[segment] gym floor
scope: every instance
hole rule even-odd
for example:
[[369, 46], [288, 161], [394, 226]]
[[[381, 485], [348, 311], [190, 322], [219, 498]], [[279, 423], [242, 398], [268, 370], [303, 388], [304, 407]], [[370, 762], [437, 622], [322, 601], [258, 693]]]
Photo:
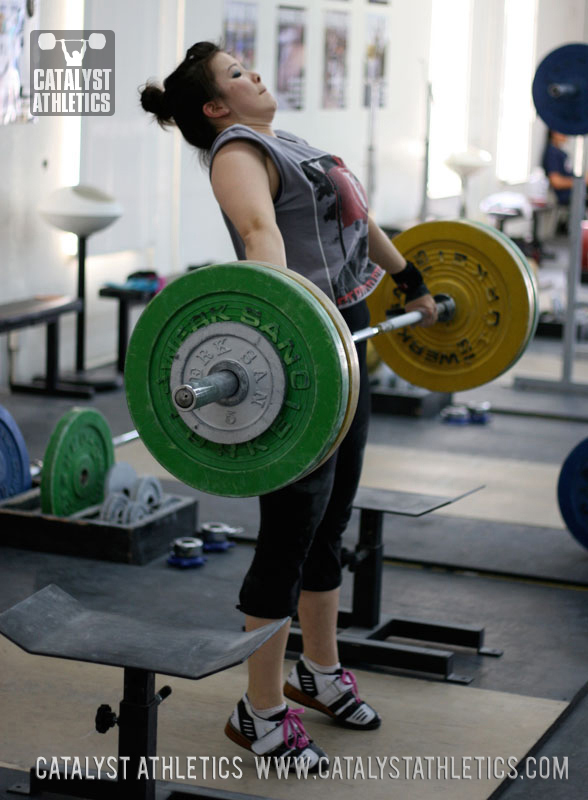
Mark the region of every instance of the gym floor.
[[[483, 485], [480, 490], [424, 517], [385, 516], [382, 613], [485, 627], [487, 646], [505, 651], [499, 659], [454, 647], [456, 672], [472, 677], [468, 686], [366, 666], [357, 671], [361, 693], [378, 707], [385, 721], [380, 730], [359, 736], [338, 729], [309, 710], [303, 719], [310, 733], [330, 755], [357, 759], [398, 757], [413, 765], [408, 774], [369, 781], [375, 797], [430, 798], [579, 798], [585, 796], [588, 773], [584, 742], [588, 721], [588, 553], [566, 530], [557, 507], [556, 488], [560, 467], [570, 450], [588, 436], [588, 407], [584, 397], [513, 390], [514, 375], [560, 377], [561, 341], [536, 338], [518, 364], [499, 380], [453, 399], [490, 400], [494, 410], [487, 425], [454, 426], [442, 422], [438, 416], [426, 418], [373, 414], [362, 485], [454, 497]], [[3, 546], [0, 564], [0, 612], [49, 584], [56, 584], [93, 610], [119, 612], [169, 625], [239, 631], [243, 620], [235, 607], [237, 589], [251, 557], [257, 522], [256, 499], [221, 499], [166, 482], [166, 487], [199, 497], [199, 521], [221, 520], [244, 527], [244, 534], [228, 553], [210, 554], [205, 566], [196, 570], [171, 570], [164, 554], [141, 567]], [[94, 713], [101, 702], [117, 706], [123, 688], [120, 669], [29, 655], [5, 639], [0, 639], [2, 714], [0, 718], [0, 798], [8, 797], [7, 788], [22, 779], [40, 755], [100, 756], [116, 754], [116, 732], [100, 736], [93, 729]], [[198, 681], [160, 678], [175, 690], [159, 711], [158, 754], [185, 759], [188, 755], [242, 757], [242, 777], [223, 780], [202, 775], [186, 783], [267, 797], [288, 798], [300, 792], [299, 780], [258, 779], [247, 754], [223, 736], [224, 722], [245, 686], [245, 665]], [[41, 459], [51, 430], [73, 401], [3, 393], [0, 398], [21, 429], [32, 459]], [[115, 436], [133, 428], [122, 392], [113, 392], [80, 404], [101, 409]], [[453, 758], [459, 772], [464, 758], [472, 765], [470, 779], [426, 779], [413, 768], [417, 758]], [[535, 758], [538, 776], [509, 780], [487, 772], [487, 763], [527, 756]], [[171, 479], [137, 441], [117, 448], [117, 460], [130, 462], [141, 473]], [[360, 788], [365, 776], [344, 774], [322, 782], [321, 790], [345, 798]], [[357, 542], [358, 516], [355, 511], [345, 538], [348, 548]], [[588, 360], [578, 357], [574, 379], [588, 382]], [[345, 572], [343, 605], [351, 601], [352, 576]], [[554, 778], [554, 763], [568, 763], [567, 778]], [[545, 283], [551, 262], [538, 275]]]

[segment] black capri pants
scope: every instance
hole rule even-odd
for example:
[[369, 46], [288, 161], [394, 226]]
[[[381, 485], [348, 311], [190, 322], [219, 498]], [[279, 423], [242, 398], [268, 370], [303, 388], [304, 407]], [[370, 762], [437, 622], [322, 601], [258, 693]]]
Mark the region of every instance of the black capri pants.
[[[357, 409], [352, 423], [342, 443], [328, 461], [305, 477], [276, 491], [260, 497], [260, 528], [253, 560], [241, 588], [238, 608], [249, 616], [276, 619], [295, 615], [301, 590], [328, 591], [341, 585], [341, 538], [349, 520], [356, 491], [359, 484], [368, 429], [370, 409], [370, 398], [366, 359], [366, 342], [357, 343], [361, 382]], [[341, 312], [352, 333], [369, 325], [369, 313], [365, 300]]]

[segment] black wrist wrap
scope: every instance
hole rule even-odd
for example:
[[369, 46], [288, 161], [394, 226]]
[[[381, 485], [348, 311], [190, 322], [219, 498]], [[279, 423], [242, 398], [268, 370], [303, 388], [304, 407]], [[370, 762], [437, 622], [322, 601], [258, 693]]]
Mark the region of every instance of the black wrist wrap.
[[391, 275], [401, 291], [405, 294], [405, 300], [410, 301], [430, 293], [424, 281], [422, 274], [412, 262], [407, 261], [406, 266], [402, 271]]

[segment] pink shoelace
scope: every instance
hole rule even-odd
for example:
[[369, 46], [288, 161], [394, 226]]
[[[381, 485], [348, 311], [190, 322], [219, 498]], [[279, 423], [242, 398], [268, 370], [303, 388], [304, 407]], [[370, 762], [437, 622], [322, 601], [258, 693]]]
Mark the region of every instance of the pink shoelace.
[[358, 702], [362, 702], [359, 696], [358, 691], [357, 683], [353, 672], [344, 669], [340, 677], [343, 684], [347, 685], [352, 687], [352, 691], [355, 697]]
[[283, 737], [286, 747], [303, 749], [308, 746], [310, 740], [299, 717], [304, 713], [304, 709], [300, 708], [294, 709], [289, 707], [283, 719]]

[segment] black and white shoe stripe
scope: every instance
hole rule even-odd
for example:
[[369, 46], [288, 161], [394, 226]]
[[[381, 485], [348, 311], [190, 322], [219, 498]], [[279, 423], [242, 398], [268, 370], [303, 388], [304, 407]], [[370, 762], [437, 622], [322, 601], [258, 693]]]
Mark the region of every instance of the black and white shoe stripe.
[[306, 666], [302, 660], [298, 660], [296, 667], [299, 682], [303, 692], [312, 697], [316, 697], [318, 690], [316, 682], [313, 674]]
[[237, 710], [240, 732], [250, 740], [254, 741], [257, 737], [254, 720], [250, 714], [248, 713], [244, 702], [240, 700], [237, 705]]

